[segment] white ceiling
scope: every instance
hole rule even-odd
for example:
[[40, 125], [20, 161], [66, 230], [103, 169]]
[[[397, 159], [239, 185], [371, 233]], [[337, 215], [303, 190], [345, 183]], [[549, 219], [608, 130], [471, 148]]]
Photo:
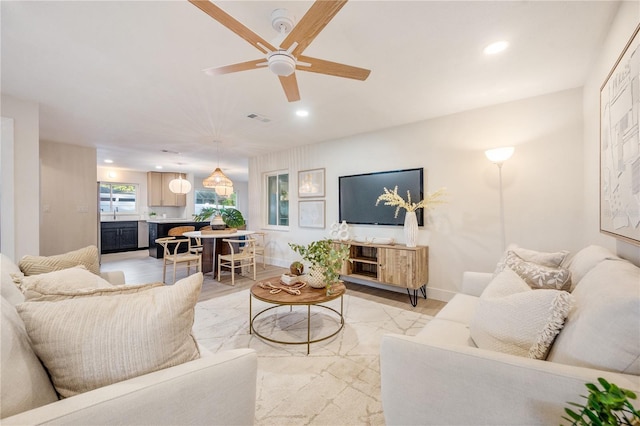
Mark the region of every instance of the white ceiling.
[[[265, 68], [212, 77], [201, 73], [201, 69], [258, 59], [262, 53], [187, 1], [23, 1], [2, 1], [1, 6], [1, 93], [40, 103], [40, 139], [97, 147], [99, 164], [106, 158], [114, 159], [114, 167], [146, 171], [163, 164], [165, 170], [191, 172], [205, 177], [218, 163], [232, 179], [247, 180], [247, 158], [296, 146], [329, 140], [476, 108], [582, 86], [620, 3], [617, 1], [350, 1], [310, 45], [305, 55], [370, 69], [372, 75], [364, 82], [299, 71], [297, 75], [302, 101], [288, 103], [276, 76]], [[229, 1], [215, 3], [263, 38], [271, 41], [277, 36], [270, 23], [270, 13], [277, 8], [287, 8], [299, 19], [313, 3], [306, 1]], [[507, 39], [511, 46], [504, 54], [488, 57], [481, 50], [492, 41]], [[253, 112], [270, 118], [269, 124], [246, 118]], [[302, 120], [293, 113], [303, 107], [311, 114]]]

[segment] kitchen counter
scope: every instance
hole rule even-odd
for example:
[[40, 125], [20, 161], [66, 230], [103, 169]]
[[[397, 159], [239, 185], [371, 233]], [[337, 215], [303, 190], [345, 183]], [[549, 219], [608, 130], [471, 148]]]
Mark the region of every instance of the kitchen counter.
[[153, 219], [148, 219], [147, 222], [150, 223], [163, 223], [161, 224], [170, 223], [189, 223], [193, 222], [193, 219], [177, 218], [155, 218]]

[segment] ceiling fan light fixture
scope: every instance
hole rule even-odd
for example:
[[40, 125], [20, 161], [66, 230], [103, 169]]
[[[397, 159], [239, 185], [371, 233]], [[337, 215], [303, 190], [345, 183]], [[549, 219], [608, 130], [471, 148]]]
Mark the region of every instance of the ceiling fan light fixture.
[[282, 50], [278, 50], [270, 53], [267, 57], [269, 69], [276, 75], [285, 77], [291, 75], [295, 70], [296, 64], [296, 60], [291, 54], [286, 51]]

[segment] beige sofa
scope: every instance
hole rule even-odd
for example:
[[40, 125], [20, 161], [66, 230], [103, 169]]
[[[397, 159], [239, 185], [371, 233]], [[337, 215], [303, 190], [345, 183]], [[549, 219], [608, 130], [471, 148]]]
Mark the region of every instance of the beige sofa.
[[462, 289], [417, 336], [384, 335], [381, 346], [381, 379], [383, 407], [386, 423], [390, 425], [434, 425], [509, 424], [513, 425], [560, 424], [568, 401], [584, 403], [585, 384], [601, 377], [640, 394], [640, 269], [598, 246], [589, 246], [564, 262], [572, 277], [572, 307], [545, 360], [535, 359], [479, 348], [471, 337], [482, 292], [492, 280], [493, 274], [464, 273]]
[[[95, 389], [60, 400], [42, 364], [31, 347], [24, 325], [15, 307], [23, 301], [23, 295], [13, 283], [11, 273], [20, 273], [20, 269], [7, 257], [0, 253], [2, 282], [2, 338], [0, 376], [1, 401], [0, 408], [2, 425], [65, 424], [87, 425], [94, 424], [151, 424], [155, 425], [198, 424], [252, 424], [254, 420], [256, 391], [257, 357], [253, 350], [246, 349], [226, 351], [214, 354], [204, 354], [198, 359]], [[117, 272], [103, 275], [120, 282], [123, 276]]]

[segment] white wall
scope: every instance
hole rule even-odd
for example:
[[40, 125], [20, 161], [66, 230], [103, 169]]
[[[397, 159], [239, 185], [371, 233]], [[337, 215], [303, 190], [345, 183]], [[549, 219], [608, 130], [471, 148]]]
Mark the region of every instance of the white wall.
[[[2, 216], [5, 217], [5, 208], [11, 208], [12, 203], [15, 221], [12, 225], [14, 229], [13, 240], [5, 240], [3, 231], [2, 250], [14, 260], [18, 260], [26, 254], [38, 255], [40, 250], [39, 238], [40, 220], [40, 197], [39, 140], [39, 108], [37, 103], [20, 100], [6, 95], [1, 95], [0, 112], [1, 117], [13, 119], [13, 140], [3, 137], [1, 142], [3, 155], [1, 157], [3, 173], [6, 167], [13, 170], [13, 180], [5, 180], [3, 175], [1, 191], [3, 195], [2, 204]], [[5, 194], [13, 194], [11, 199], [4, 199]], [[3, 153], [13, 151], [12, 157]], [[13, 144], [12, 150], [4, 144]], [[12, 184], [12, 188], [4, 187]]]
[[600, 233], [599, 212], [599, 188], [600, 117], [599, 113], [600, 89], [612, 68], [640, 21], [640, 1], [627, 1], [622, 3], [608, 35], [602, 47], [601, 52], [589, 75], [583, 91], [584, 103], [584, 148], [585, 156], [584, 179], [584, 213], [585, 217], [584, 238], [585, 243], [602, 245], [640, 266], [640, 247], [635, 246], [607, 235]]
[[[492, 271], [501, 253], [498, 169], [484, 157], [484, 149], [509, 145], [516, 146], [515, 154], [503, 167], [504, 192], [507, 241], [538, 250], [578, 250], [583, 244], [582, 232], [583, 178], [582, 96], [580, 88], [567, 91], [462, 113], [371, 133], [299, 148], [251, 159], [249, 168], [251, 200], [262, 201], [262, 172], [288, 168], [290, 176], [290, 228], [289, 232], [269, 231], [269, 255], [271, 262], [285, 266], [297, 258], [286, 242], [305, 243], [328, 235], [328, 226], [338, 219], [338, 177], [342, 175], [418, 167], [425, 168], [425, 188], [428, 193], [445, 186], [448, 191], [448, 203], [429, 213], [428, 224], [419, 232], [419, 244], [430, 246], [430, 281], [428, 287], [430, 297], [446, 300], [459, 289], [462, 273], [466, 270]], [[320, 167], [326, 168], [326, 229], [321, 231], [297, 228], [297, 171]], [[352, 226], [351, 233], [360, 236], [390, 236], [403, 243], [402, 229], [397, 227]], [[250, 205], [250, 222], [263, 223], [260, 204], [256, 202]]]

